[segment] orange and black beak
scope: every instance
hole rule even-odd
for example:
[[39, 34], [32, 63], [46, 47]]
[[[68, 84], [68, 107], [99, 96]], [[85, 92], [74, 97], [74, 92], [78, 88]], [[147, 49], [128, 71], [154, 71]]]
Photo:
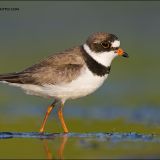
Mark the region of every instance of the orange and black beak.
[[122, 56], [128, 58], [129, 56], [126, 52], [122, 51], [124, 50], [120, 48], [117, 50], [116, 49], [116, 53], [120, 56]]

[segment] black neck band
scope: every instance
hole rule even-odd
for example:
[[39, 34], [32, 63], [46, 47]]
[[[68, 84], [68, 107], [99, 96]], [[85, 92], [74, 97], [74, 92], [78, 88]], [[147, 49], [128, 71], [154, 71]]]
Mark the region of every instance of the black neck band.
[[111, 66], [106, 67], [103, 65], [99, 63], [95, 60], [84, 50], [83, 46], [81, 46], [82, 55], [83, 55], [85, 62], [90, 71], [94, 74], [98, 76], [103, 76], [110, 73], [111, 67]]

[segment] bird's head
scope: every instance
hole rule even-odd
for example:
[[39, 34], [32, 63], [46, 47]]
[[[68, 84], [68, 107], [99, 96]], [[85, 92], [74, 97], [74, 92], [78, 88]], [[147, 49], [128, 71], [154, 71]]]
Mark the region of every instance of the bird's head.
[[88, 37], [88, 38], [85, 44], [84, 43], [84, 48], [86, 51], [86, 52], [90, 54], [90, 56], [96, 60], [100, 63], [106, 66], [107, 65], [109, 65], [113, 59], [117, 56], [129, 57], [127, 53], [122, 50], [124, 49], [120, 48], [120, 41], [117, 36], [116, 36], [113, 34], [102, 32], [97, 32]]

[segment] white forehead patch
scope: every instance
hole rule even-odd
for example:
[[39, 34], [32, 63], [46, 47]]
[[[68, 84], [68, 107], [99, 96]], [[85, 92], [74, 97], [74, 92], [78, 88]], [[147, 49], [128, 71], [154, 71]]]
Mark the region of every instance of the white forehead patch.
[[116, 41], [112, 42], [112, 47], [119, 47], [120, 45], [120, 41], [118, 40], [114, 40]]

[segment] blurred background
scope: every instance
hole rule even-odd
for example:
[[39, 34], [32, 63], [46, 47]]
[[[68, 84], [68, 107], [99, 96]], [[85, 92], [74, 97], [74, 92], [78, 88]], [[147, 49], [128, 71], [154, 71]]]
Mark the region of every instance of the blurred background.
[[[62, 1], [38, 1], [22, 2], [0, 1], [0, 7], [18, 7], [20, 11], [0, 11], [0, 74], [11, 72], [20, 71], [33, 64], [50, 55], [68, 48], [83, 44], [88, 36], [94, 32], [109, 32], [117, 35], [121, 41], [121, 47], [129, 54], [130, 58], [126, 59], [121, 57], [116, 58], [113, 62], [110, 76], [101, 88], [91, 95], [75, 100], [67, 102], [64, 108], [64, 114], [68, 127], [71, 132], [136, 132], [141, 133], [156, 134], [160, 134], [160, 67], [159, 63], [160, 57], [159, 49], [160, 37], [160, 2], [156, 1], [152, 2], [124, 1], [119, 2], [115, 1], [111, 2], [98, 1], [76, 2], [70, 1], [66, 2]], [[5, 84], [0, 84], [0, 131], [38, 131], [42, 121], [48, 105], [52, 103], [53, 99], [44, 99], [40, 97], [26, 95], [21, 89], [12, 87]], [[63, 132], [56, 114], [57, 109], [54, 109], [45, 128], [47, 132]], [[13, 153], [18, 156], [23, 142], [15, 140], [20, 148], [16, 150], [14, 141], [8, 145], [3, 140], [3, 146], [0, 151], [7, 151], [4, 155], [5, 159], [9, 155], [7, 152]], [[107, 147], [104, 151], [104, 143], [100, 150], [93, 153], [105, 157], [106, 150], [112, 151], [111, 153], [120, 153], [121, 148], [126, 154], [127, 145], [123, 148], [118, 146], [118, 151]], [[153, 145], [147, 144], [145, 149], [143, 155], [147, 153], [155, 155], [159, 155], [157, 144]], [[27, 151], [33, 156], [32, 152], [37, 153], [41, 153], [37, 147], [34, 147], [28, 151], [27, 145], [23, 146], [24, 152]], [[130, 151], [133, 155], [134, 151], [140, 155], [138, 146], [131, 144], [133, 148]], [[32, 145], [39, 145], [39, 143], [31, 141]], [[90, 154], [87, 149], [85, 154]], [[68, 149], [68, 154], [72, 151]], [[77, 151], [71, 152], [76, 153]]]

